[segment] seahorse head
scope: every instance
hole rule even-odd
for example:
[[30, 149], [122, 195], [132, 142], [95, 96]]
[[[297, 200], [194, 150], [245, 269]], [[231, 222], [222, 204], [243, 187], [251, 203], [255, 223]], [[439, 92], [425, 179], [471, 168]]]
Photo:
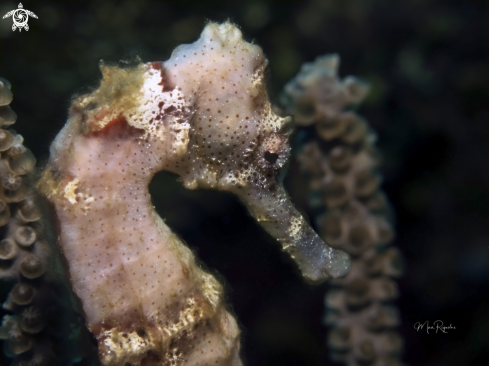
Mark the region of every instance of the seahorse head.
[[[264, 71], [268, 63], [260, 47], [244, 41], [238, 28], [228, 22], [220, 25], [213, 23], [208, 24], [197, 41], [193, 44], [180, 46], [173, 53], [170, 59], [162, 64], [161, 76], [166, 89], [179, 91], [187, 103], [189, 126], [185, 141], [186, 149], [170, 169], [179, 174], [187, 188], [212, 188], [229, 191], [238, 195], [250, 212], [271, 235], [277, 238], [296, 261], [306, 277], [312, 280], [324, 279], [329, 275], [336, 277], [345, 274], [349, 268], [349, 259], [345, 253], [331, 249], [317, 236], [291, 202], [277, 177], [280, 170], [289, 158], [290, 150], [288, 139], [291, 129], [291, 117], [281, 117], [274, 113], [266, 89]], [[176, 121], [186, 113], [182, 110], [173, 110]]]
[[[153, 172], [164, 169], [178, 174], [187, 188], [209, 188], [230, 191], [238, 195], [250, 212], [271, 235], [277, 238], [296, 261], [306, 277], [313, 280], [323, 279], [330, 275], [336, 277], [346, 273], [349, 267], [349, 260], [346, 254], [332, 249], [318, 237], [294, 207], [277, 177], [290, 154], [288, 139], [291, 129], [291, 117], [281, 117], [274, 113], [267, 92], [264, 74], [267, 62], [260, 47], [243, 40], [240, 30], [230, 22], [220, 24], [208, 23], [197, 42], [177, 47], [168, 61], [147, 63], [126, 69], [102, 65], [103, 78], [100, 87], [92, 94], [80, 97], [73, 103], [72, 116], [78, 116], [78, 130], [86, 135], [103, 133], [118, 124], [126, 124], [139, 132], [134, 135], [140, 147], [134, 154], [142, 154], [138, 162]], [[72, 127], [64, 136], [71, 136]]]

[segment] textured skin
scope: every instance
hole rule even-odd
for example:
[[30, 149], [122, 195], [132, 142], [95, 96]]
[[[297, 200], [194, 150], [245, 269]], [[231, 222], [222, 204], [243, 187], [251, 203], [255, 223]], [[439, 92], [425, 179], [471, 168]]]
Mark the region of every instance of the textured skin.
[[41, 182], [41, 188], [54, 205], [59, 223], [60, 244], [68, 263], [73, 287], [83, 305], [89, 327], [98, 340], [100, 359], [104, 365], [140, 364], [145, 365], [175, 364], [190, 365], [240, 364], [237, 324], [224, 308], [221, 287], [215, 279], [197, 266], [193, 255], [154, 212], [147, 186], [155, 172], [166, 170], [180, 175], [186, 188], [210, 188], [231, 191], [238, 195], [265, 229], [275, 236], [296, 259], [306, 277], [316, 280], [343, 274], [349, 267], [348, 257], [342, 252], [333, 250], [321, 241], [291, 204], [276, 176], [289, 156], [288, 135], [290, 131], [290, 118], [281, 118], [273, 113], [267, 96], [263, 75], [266, 61], [259, 47], [243, 41], [239, 30], [229, 23], [207, 25], [198, 41], [177, 48], [168, 61], [143, 64], [128, 70], [101, 65], [103, 77], [99, 90], [74, 100], [67, 123], [51, 146], [51, 157]]

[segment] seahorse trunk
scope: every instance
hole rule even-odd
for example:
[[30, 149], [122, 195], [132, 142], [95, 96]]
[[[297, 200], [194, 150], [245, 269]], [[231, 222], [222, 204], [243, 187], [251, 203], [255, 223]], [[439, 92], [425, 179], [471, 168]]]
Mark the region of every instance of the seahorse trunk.
[[103, 365], [122, 365], [128, 362], [132, 364], [159, 365], [172, 359], [186, 365], [195, 364], [196, 356], [201, 361], [222, 365], [239, 364], [238, 330], [235, 321], [224, 308], [222, 301], [222, 288], [213, 277], [203, 271], [196, 265], [194, 255], [169, 229], [153, 209], [147, 187], [154, 173], [147, 161], [148, 156], [140, 152], [144, 149], [138, 139], [143, 132], [128, 125], [124, 119], [117, 119], [102, 131], [75, 135], [85, 122], [82, 113], [74, 112], [68, 125], [53, 144], [51, 161], [46, 171], [42, 184], [54, 204], [60, 225], [59, 230], [60, 245], [69, 265], [71, 280], [75, 292], [82, 301], [89, 327], [98, 340], [100, 358]]

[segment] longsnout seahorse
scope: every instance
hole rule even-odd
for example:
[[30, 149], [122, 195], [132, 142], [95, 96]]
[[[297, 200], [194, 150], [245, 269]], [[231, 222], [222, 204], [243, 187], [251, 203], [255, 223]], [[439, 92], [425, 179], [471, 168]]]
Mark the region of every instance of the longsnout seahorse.
[[277, 176], [289, 156], [288, 137], [291, 131], [290, 117], [280, 117], [272, 111], [264, 80], [264, 72], [267, 62], [260, 48], [244, 41], [238, 28], [227, 22], [222, 24], [209, 23], [195, 43], [176, 47], [168, 61], [143, 63], [129, 69], [101, 64], [103, 77], [98, 89], [73, 101], [68, 121], [51, 146], [51, 156], [40, 182], [40, 188], [52, 204], [57, 218], [60, 249], [66, 258], [72, 285], [82, 304], [88, 326], [98, 341], [100, 359], [103, 365], [203, 365], [212, 364], [239, 365], [239, 331], [235, 321], [223, 304], [222, 287], [214, 278], [196, 265], [194, 255], [166, 225], [152, 207], [148, 184], [156, 172], [164, 170], [178, 174], [186, 188], [211, 188], [236, 193], [262, 227], [281, 243], [284, 250], [292, 256], [307, 279], [316, 281], [345, 274], [350, 266], [346, 253], [331, 248], [322, 241], [293, 206]]

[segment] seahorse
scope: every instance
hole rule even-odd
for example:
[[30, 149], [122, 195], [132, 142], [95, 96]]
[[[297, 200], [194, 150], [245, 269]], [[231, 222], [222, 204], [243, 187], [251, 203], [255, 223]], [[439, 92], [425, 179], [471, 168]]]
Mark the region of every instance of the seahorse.
[[307, 280], [316, 281], [344, 275], [350, 267], [348, 255], [327, 245], [313, 230], [292, 204], [278, 176], [290, 153], [288, 138], [292, 130], [290, 118], [276, 115], [268, 98], [264, 77], [267, 61], [260, 47], [243, 40], [240, 30], [231, 23], [209, 23], [195, 43], [176, 47], [168, 61], [143, 63], [130, 67], [122, 68], [101, 63], [102, 80], [98, 89], [74, 99], [70, 109], [68, 121], [51, 145], [50, 158], [38, 186], [52, 205], [56, 218], [60, 249], [66, 258], [72, 286], [82, 305], [88, 327], [97, 339], [102, 365], [197, 365], [212, 364], [239, 365], [239, 329], [224, 305], [222, 287], [214, 278], [199, 267], [193, 254], [154, 211], [147, 186], [155, 173], [162, 170], [178, 174], [186, 188], [218, 189], [236, 194], [263, 228], [278, 240], [295, 261]]

